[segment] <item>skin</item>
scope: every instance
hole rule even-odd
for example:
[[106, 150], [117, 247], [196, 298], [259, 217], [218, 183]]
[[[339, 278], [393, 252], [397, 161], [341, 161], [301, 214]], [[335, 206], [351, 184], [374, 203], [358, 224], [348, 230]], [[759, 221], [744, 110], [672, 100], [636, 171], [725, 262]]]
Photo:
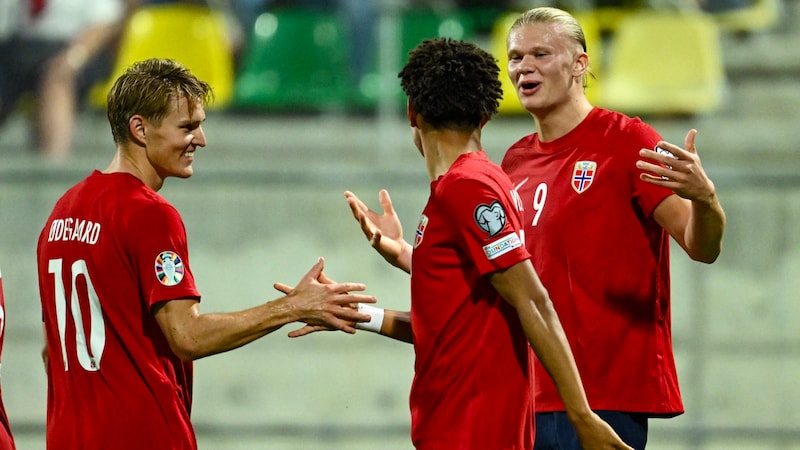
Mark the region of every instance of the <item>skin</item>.
[[[593, 107], [585, 96], [582, 81], [589, 67], [589, 58], [578, 42], [565, 33], [560, 24], [535, 23], [521, 26], [509, 32], [507, 47], [509, 60], [508, 71], [521, 103], [533, 118], [541, 141], [547, 142], [564, 136], [584, 120]], [[675, 193], [661, 202], [653, 212], [653, 217], [675, 240], [693, 260], [708, 263], [714, 262], [720, 254], [726, 219], [714, 186], [702, 166], [695, 143], [697, 131], [693, 129], [687, 133], [683, 148], [664, 141], [659, 142], [658, 146], [671, 152], [675, 159], [648, 149], [640, 149], [641, 160], [635, 166], [642, 171], [640, 178], [646, 182], [666, 187]]]
[[[324, 260], [320, 258], [293, 289], [281, 284], [275, 284], [287, 288], [284, 296], [242, 311], [223, 313], [201, 313], [199, 300], [193, 299], [178, 299], [158, 303], [152, 311], [173, 352], [183, 360], [189, 361], [238, 348], [293, 322], [300, 322], [309, 326], [355, 333], [354, 323], [370, 320], [368, 315], [359, 313], [350, 306], [356, 303], [375, 303], [375, 297], [351, 292], [362, 291], [366, 288], [362, 283], [334, 283], [323, 274]], [[157, 191], [168, 177], [189, 178], [193, 173], [193, 164], [196, 150], [208, 144], [202, 126], [205, 114], [202, 104], [198, 103], [190, 110], [188, 100], [181, 96], [175, 98], [174, 107], [159, 124], [139, 115], [132, 116], [129, 121], [130, 139], [117, 145], [115, 156], [103, 173], [128, 173], [135, 176], [148, 186]], [[47, 366], [47, 346], [42, 352]]]

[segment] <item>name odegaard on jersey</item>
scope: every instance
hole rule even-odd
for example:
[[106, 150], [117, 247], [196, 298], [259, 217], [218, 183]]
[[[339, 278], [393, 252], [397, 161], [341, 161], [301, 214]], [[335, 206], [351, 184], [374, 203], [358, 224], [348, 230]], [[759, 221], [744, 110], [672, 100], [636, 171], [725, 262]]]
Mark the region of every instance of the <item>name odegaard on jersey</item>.
[[484, 252], [488, 259], [491, 260], [522, 246], [522, 242], [516, 233], [511, 233], [493, 242], [488, 244], [483, 247]]
[[48, 242], [59, 241], [76, 241], [90, 244], [94, 244], [98, 241], [101, 229], [101, 225], [92, 221], [75, 218], [64, 218], [62, 219], [54, 219], [49, 230]]

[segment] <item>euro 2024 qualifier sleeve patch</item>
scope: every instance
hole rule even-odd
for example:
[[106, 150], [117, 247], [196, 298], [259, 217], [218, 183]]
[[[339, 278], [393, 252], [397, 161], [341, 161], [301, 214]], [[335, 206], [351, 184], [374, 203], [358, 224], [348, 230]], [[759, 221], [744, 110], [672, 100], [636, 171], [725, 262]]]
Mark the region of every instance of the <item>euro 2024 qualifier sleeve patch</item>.
[[[475, 208], [474, 217], [477, 225], [491, 237], [495, 236], [504, 229], [506, 222], [506, 213], [503, 207], [497, 200], [488, 205], [482, 204]], [[483, 251], [488, 259], [492, 260], [522, 246], [522, 242], [516, 232], [506, 235], [484, 246]]]
[[479, 228], [488, 233], [489, 237], [494, 236], [500, 232], [504, 227], [506, 223], [506, 213], [503, 207], [498, 201], [494, 201], [489, 205], [481, 204], [476, 207], [474, 213], [474, 218]]
[[155, 275], [161, 284], [167, 286], [174, 286], [180, 283], [184, 276], [184, 265], [182, 259], [173, 251], [163, 251], [156, 257], [155, 264]]

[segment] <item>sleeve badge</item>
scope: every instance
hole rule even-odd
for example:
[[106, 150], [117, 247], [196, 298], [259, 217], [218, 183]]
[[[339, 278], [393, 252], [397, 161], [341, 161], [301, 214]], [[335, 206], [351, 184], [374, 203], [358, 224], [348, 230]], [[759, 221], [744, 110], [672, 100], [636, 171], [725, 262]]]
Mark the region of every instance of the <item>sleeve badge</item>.
[[174, 251], [162, 251], [157, 257], [155, 261], [155, 275], [161, 284], [167, 286], [174, 286], [180, 283], [184, 276], [184, 265], [182, 260]]

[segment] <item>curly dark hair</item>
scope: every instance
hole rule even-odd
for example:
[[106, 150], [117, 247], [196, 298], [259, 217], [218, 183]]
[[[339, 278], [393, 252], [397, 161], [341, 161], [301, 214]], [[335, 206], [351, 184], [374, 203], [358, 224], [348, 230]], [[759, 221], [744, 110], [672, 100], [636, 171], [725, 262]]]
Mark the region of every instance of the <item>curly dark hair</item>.
[[499, 69], [493, 56], [472, 43], [448, 38], [425, 39], [409, 53], [409, 60], [397, 76], [401, 79], [401, 85], [414, 111], [419, 114], [434, 128], [471, 129], [478, 128], [483, 120], [491, 118], [497, 111], [502, 94], [501, 83], [498, 77]]

